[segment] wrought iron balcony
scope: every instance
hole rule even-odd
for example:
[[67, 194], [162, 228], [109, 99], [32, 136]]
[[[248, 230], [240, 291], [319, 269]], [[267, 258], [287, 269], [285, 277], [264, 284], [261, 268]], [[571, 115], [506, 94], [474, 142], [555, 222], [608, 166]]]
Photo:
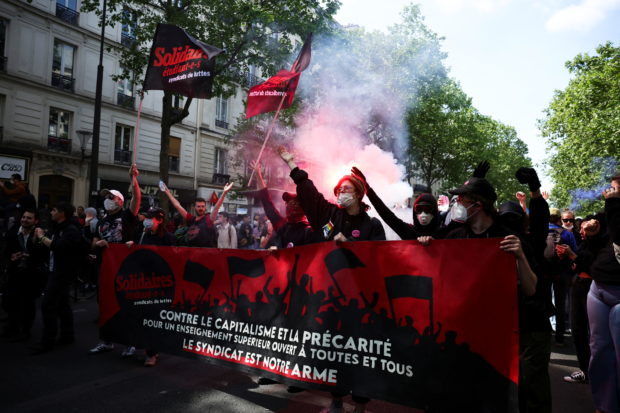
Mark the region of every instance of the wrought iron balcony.
[[76, 11], [58, 3], [56, 3], [56, 16], [62, 20], [66, 22], [74, 25], [78, 25], [79, 12]]
[[5, 72], [7, 69], [7, 57], [0, 57], [0, 71], [1, 71]]
[[230, 179], [230, 175], [226, 174], [214, 173], [213, 176], [212, 183], [216, 185], [226, 185], [226, 184]]
[[134, 44], [136, 40], [135, 35], [126, 33], [122, 33], [121, 36], [121, 44], [126, 47], [129, 48]]
[[132, 156], [132, 151], [127, 150], [115, 149], [114, 154], [114, 163], [124, 165], [129, 165], [131, 164]]
[[71, 139], [59, 137], [51, 135], [48, 135], [48, 150], [53, 151], [67, 153], [71, 153]]
[[217, 119], [216, 118], [215, 123], [216, 127], [225, 128], [223, 129], [228, 129], [229, 127], [229, 123], [223, 120]]
[[52, 72], [52, 86], [56, 87], [63, 90], [73, 92], [74, 90], [74, 85], [75, 79], [71, 77], [62, 75]]
[[135, 98], [134, 96], [130, 96], [120, 92], [118, 92], [117, 95], [117, 103], [118, 105], [126, 108], [133, 109], [135, 108]]

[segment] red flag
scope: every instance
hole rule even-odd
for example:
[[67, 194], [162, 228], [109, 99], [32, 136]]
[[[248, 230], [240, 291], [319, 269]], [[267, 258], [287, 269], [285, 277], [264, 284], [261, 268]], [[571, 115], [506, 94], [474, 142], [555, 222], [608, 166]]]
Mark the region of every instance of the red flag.
[[299, 79], [301, 73], [294, 73], [283, 69], [263, 83], [249, 89], [246, 113], [246, 119], [256, 115], [272, 111], [277, 110], [284, 96], [287, 96], [282, 103], [282, 108], [288, 108], [292, 103]]
[[215, 204], [217, 203], [219, 199], [215, 191], [214, 191], [211, 196], [210, 199], [210, 203]]

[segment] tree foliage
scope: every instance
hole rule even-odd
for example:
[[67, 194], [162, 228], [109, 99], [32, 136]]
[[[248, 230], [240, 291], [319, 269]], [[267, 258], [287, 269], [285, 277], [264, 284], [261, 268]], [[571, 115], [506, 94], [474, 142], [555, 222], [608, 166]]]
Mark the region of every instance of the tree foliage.
[[601, 207], [600, 192], [603, 186], [608, 185], [608, 174], [614, 170], [620, 154], [620, 49], [609, 42], [597, 47], [595, 55], [579, 54], [565, 65], [573, 77], [566, 88], [556, 92], [549, 106], [545, 111], [546, 117], [539, 122], [540, 129], [547, 142], [551, 155], [547, 163], [555, 184], [552, 194], [557, 206], [576, 208], [581, 214], [593, 212]]
[[472, 105], [471, 100], [452, 79], [430, 86], [419, 97], [418, 103], [408, 112], [407, 123], [409, 128], [408, 169], [412, 176], [422, 180], [427, 187], [438, 186], [442, 190], [460, 186], [467, 178], [476, 164], [483, 160], [489, 160], [492, 165], [486, 177], [496, 188], [499, 202], [514, 199], [515, 192], [523, 189], [513, 175], [520, 166], [528, 166], [532, 163], [527, 156], [527, 145], [517, 137], [515, 129], [481, 114]]

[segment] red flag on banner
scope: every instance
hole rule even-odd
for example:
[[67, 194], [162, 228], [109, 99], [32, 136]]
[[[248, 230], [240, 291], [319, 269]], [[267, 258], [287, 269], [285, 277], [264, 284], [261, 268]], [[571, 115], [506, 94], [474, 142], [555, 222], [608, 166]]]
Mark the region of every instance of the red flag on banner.
[[149, 62], [143, 86], [143, 90], [164, 90], [190, 97], [201, 98], [210, 98], [211, 94], [215, 61], [214, 57], [223, 52], [224, 50], [211, 46], [191, 37], [182, 29], [176, 26], [168, 24], [158, 24], [150, 54]]
[[276, 110], [279, 106], [283, 96], [287, 97], [282, 104], [282, 108], [288, 108], [292, 103], [299, 79], [301, 73], [294, 73], [284, 69], [263, 83], [250, 88], [248, 98], [246, 112], [246, 119], [256, 115]]

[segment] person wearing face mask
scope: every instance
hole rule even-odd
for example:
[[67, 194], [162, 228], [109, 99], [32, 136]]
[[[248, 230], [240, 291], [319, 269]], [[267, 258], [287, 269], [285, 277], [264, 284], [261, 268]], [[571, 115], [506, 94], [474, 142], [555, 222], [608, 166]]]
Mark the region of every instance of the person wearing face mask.
[[361, 177], [366, 184], [367, 195], [372, 205], [383, 220], [402, 240], [414, 240], [422, 236], [431, 236], [436, 239], [445, 237], [445, 231], [441, 226], [441, 222], [439, 216], [438, 204], [436, 199], [431, 193], [424, 193], [418, 196], [414, 202], [413, 209], [413, 224], [409, 224], [396, 216], [391, 209], [386, 206], [370, 185], [368, 185], [364, 174], [357, 167], [353, 167], [351, 171], [353, 175]]
[[[124, 243], [132, 239], [137, 221], [137, 216], [141, 201], [141, 193], [137, 177], [139, 173], [136, 165], [132, 165], [129, 172], [133, 190], [133, 196], [130, 203], [129, 208], [124, 209], [124, 196], [118, 190], [101, 189], [100, 194], [104, 199], [105, 216], [98, 223], [92, 245], [94, 250], [98, 252], [99, 266], [101, 263], [101, 255], [103, 249], [107, 247], [110, 243]], [[103, 336], [102, 339], [96, 346], [89, 350], [89, 354], [97, 354], [112, 350], [115, 346]], [[136, 350], [132, 347], [127, 347], [122, 355], [127, 356], [133, 355]]]
[[296, 194], [288, 192], [282, 193], [282, 198], [285, 203], [286, 209], [285, 217], [281, 215], [276, 208], [270, 196], [266, 185], [263, 179], [259, 164], [252, 165], [256, 171], [257, 181], [259, 189], [257, 196], [261, 202], [267, 216], [271, 222], [276, 233], [274, 247], [283, 248], [304, 245], [314, 242], [314, 233], [299, 202]]
[[[378, 219], [369, 217], [366, 211], [369, 207], [362, 200], [366, 192], [366, 184], [361, 176], [353, 175], [345, 175], [338, 182], [334, 188], [334, 194], [337, 198], [337, 204], [328, 202], [317, 189], [309, 178], [307, 172], [298, 168], [294, 161], [294, 156], [283, 148], [279, 148], [278, 153], [291, 169], [290, 175], [296, 185], [297, 198], [313, 230], [317, 233], [317, 237], [325, 241], [347, 241], [386, 240], [385, 233], [381, 223]], [[323, 409], [321, 413], [344, 413], [343, 398], [347, 394], [339, 393], [332, 393], [332, 400], [330, 406]], [[355, 413], [364, 413], [366, 405], [370, 399], [353, 393], [352, 398], [355, 404]]]
[[[143, 224], [144, 231], [137, 235], [135, 240], [127, 241], [126, 245], [130, 248], [136, 244], [141, 245], [168, 246], [172, 246], [176, 245], [176, 239], [171, 233], [167, 231], [164, 224], [165, 212], [162, 208], [152, 207], [144, 213], [145, 217]], [[159, 353], [153, 349], [145, 349], [146, 357], [144, 363], [145, 367], [152, 367], [156, 365], [159, 355]], [[134, 350], [131, 355], [136, 352], [133, 346]]]
[[385, 233], [381, 223], [378, 219], [369, 217], [366, 211], [369, 207], [362, 200], [366, 192], [366, 184], [361, 177], [353, 175], [345, 175], [338, 182], [334, 188], [334, 194], [337, 198], [337, 204], [328, 202], [316, 188], [306, 172], [298, 168], [294, 161], [294, 156], [282, 148], [278, 151], [283, 160], [288, 164], [291, 169], [290, 175], [297, 186], [297, 194], [298, 200], [312, 228], [323, 240], [350, 241], [375, 240], [385, 240]]

